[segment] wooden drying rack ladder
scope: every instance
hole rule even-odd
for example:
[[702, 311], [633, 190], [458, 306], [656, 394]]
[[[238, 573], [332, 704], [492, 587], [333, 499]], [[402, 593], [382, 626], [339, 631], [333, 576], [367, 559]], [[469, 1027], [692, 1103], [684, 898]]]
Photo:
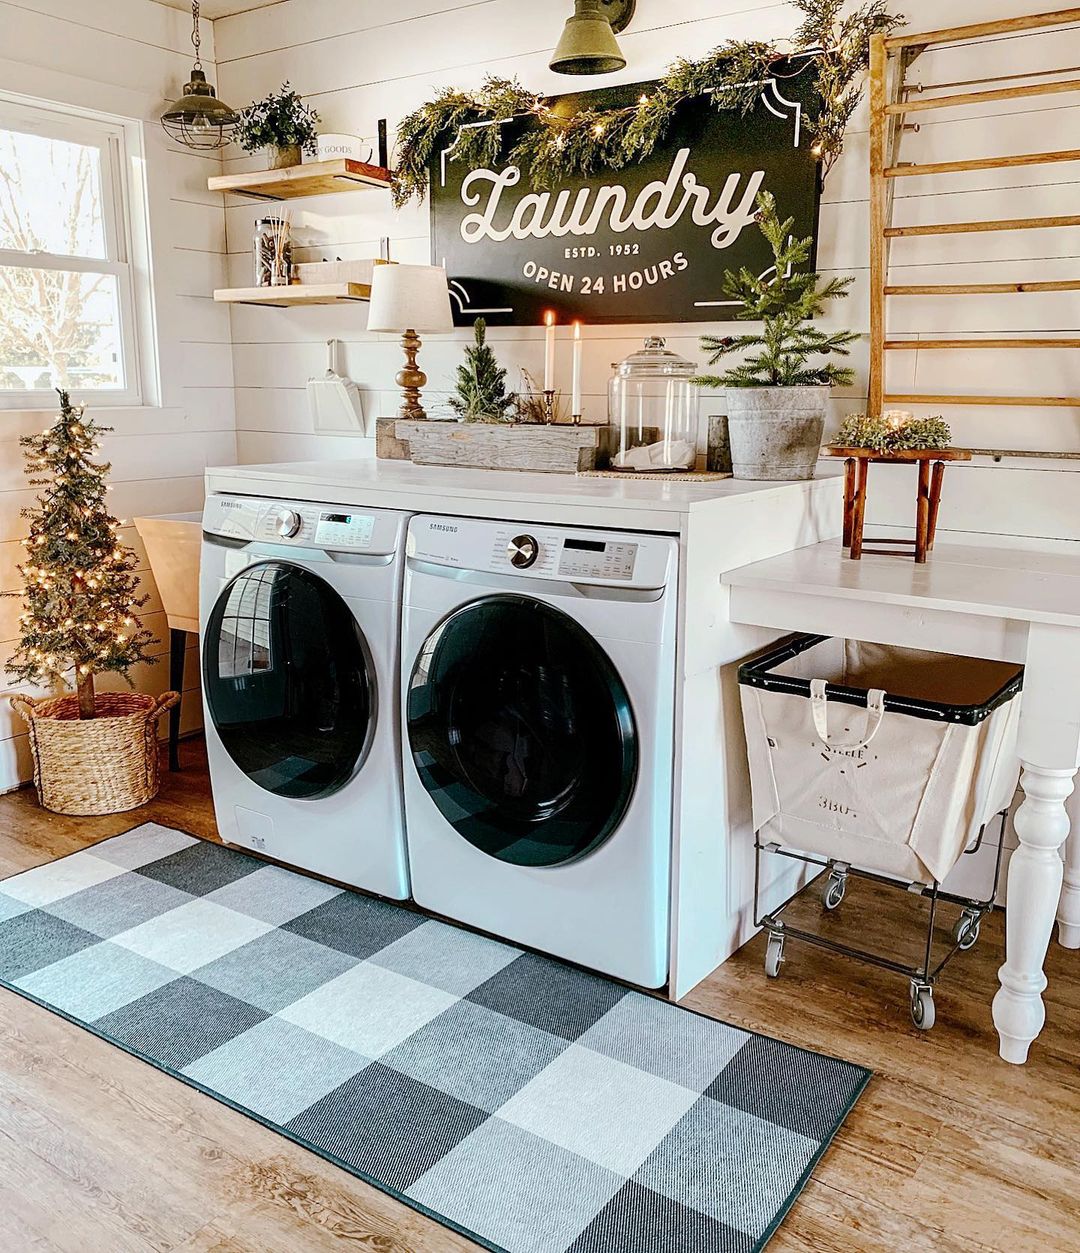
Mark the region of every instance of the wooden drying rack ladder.
[[1080, 397], [887, 394], [884, 389], [885, 352], [895, 350], [1080, 348], [1080, 338], [888, 339], [886, 328], [886, 309], [888, 298], [915, 295], [950, 296], [1080, 291], [1080, 277], [1063, 281], [890, 286], [889, 281], [889, 241], [898, 237], [1080, 226], [1080, 215], [944, 223], [924, 226], [892, 226], [893, 182], [897, 178], [1063, 162], [1080, 161], [1080, 148], [926, 164], [899, 163], [897, 159], [904, 115], [966, 105], [1080, 91], [1080, 77], [926, 98], [907, 98], [904, 81], [907, 69], [920, 53], [931, 46], [1049, 28], [1080, 22], [1080, 7], [1062, 10], [920, 33], [872, 37], [870, 51], [871, 310], [869, 412], [878, 416], [889, 404], [901, 404], [1080, 407]]

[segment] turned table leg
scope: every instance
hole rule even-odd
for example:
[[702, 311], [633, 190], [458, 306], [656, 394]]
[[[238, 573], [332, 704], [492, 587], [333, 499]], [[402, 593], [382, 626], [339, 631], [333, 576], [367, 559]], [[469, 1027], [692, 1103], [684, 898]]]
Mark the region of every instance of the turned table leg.
[[1065, 850], [1064, 881], [1057, 914], [1058, 930], [1058, 940], [1062, 947], [1070, 949], [1080, 949], [1080, 790], [1075, 790], [1066, 807], [1070, 815], [1071, 831]]
[[869, 465], [869, 458], [861, 457], [856, 459], [856, 481], [851, 524], [850, 557], [854, 560], [860, 560], [862, 554]]
[[852, 538], [853, 517], [855, 504], [857, 468], [857, 459], [849, 457], [845, 462], [844, 510], [843, 519], [843, 535], [842, 548], [850, 549]]
[[1061, 895], [1063, 868], [1060, 850], [1069, 834], [1070, 822], [1066, 802], [1072, 792], [1080, 754], [1080, 632], [1061, 626], [1033, 622], [1029, 628], [1026, 652], [1025, 682], [1018, 734], [1018, 753], [1023, 764], [1022, 785], [1025, 797], [1013, 821], [1019, 844], [1010, 861], [1006, 918], [1006, 960], [998, 972], [1000, 987], [993, 1001], [993, 1019], [1000, 1038], [1000, 1054], [1008, 1063], [1023, 1064], [1046, 1019], [1042, 995], [1047, 983], [1043, 968]]
[[928, 546], [930, 550], [934, 548], [940, 505], [945, 463], [937, 460], [932, 467], [932, 477], [930, 489], [928, 533]]
[[915, 547], [915, 563], [922, 564], [926, 562], [929, 548], [929, 528], [931, 512], [931, 467], [929, 461], [921, 460], [918, 464], [918, 490]]

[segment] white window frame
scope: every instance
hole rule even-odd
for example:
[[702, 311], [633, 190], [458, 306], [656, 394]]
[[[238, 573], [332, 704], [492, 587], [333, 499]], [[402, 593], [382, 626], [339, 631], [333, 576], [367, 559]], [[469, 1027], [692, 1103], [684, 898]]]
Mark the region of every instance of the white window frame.
[[[0, 129], [28, 133], [96, 148], [100, 158], [101, 204], [106, 258], [86, 258], [0, 248], [0, 265], [115, 276], [118, 300], [124, 388], [71, 389], [72, 401], [90, 403], [99, 408], [137, 406], [154, 403], [154, 342], [144, 329], [153, 326], [148, 233], [146, 226], [141, 125], [131, 120], [81, 111], [77, 113], [58, 104], [35, 101], [0, 93]], [[0, 389], [0, 409], [54, 409], [54, 396], [43, 389]]]

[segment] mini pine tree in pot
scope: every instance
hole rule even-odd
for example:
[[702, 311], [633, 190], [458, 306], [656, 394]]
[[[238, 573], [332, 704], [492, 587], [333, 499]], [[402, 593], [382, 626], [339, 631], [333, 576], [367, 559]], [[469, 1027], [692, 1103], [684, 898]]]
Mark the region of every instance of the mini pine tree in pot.
[[[60, 416], [42, 432], [22, 437], [26, 475], [37, 492], [34, 504], [22, 511], [29, 524], [25, 557], [19, 568], [22, 586], [24, 605], [19, 621], [19, 642], [7, 666], [20, 680], [46, 686], [73, 680], [78, 695], [35, 700], [16, 694], [11, 704], [30, 723], [36, 778], [44, 805], [62, 812], [93, 813], [117, 812], [146, 800], [157, 789], [157, 749], [153, 723], [177, 698], [175, 692], [158, 699], [137, 694], [95, 693], [95, 676], [108, 672], [127, 674], [136, 663], [157, 661], [148, 651], [155, 637], [136, 616], [149, 597], [138, 595], [135, 552], [119, 541], [120, 523], [106, 507], [108, 464], [95, 461], [102, 430], [60, 391]], [[71, 808], [55, 798], [71, 787], [78, 791], [80, 808]], [[134, 781], [132, 792], [117, 777], [127, 772]]]
[[773, 254], [773, 266], [760, 277], [746, 269], [725, 272], [722, 291], [738, 305], [737, 320], [761, 322], [761, 330], [730, 337], [704, 336], [701, 342], [711, 366], [736, 353], [743, 358], [720, 375], [704, 375], [694, 380], [700, 386], [725, 389], [735, 477], [754, 479], [811, 479], [824, 432], [825, 413], [831, 386], [851, 384], [855, 371], [828, 358], [847, 355], [858, 334], [849, 330], [827, 331], [813, 324], [831, 301], [846, 297], [854, 278], [837, 276], [827, 279], [804, 269], [812, 250], [811, 238], [795, 239], [790, 233], [795, 219], [780, 220], [772, 193], [763, 192], [758, 195], [757, 223]]
[[514, 408], [514, 399], [506, 390], [507, 371], [501, 367], [486, 340], [486, 321], [481, 318], [474, 322], [474, 343], [466, 349], [464, 362], [458, 366], [455, 394], [450, 397], [450, 406], [463, 422], [504, 423], [512, 421], [511, 414]]

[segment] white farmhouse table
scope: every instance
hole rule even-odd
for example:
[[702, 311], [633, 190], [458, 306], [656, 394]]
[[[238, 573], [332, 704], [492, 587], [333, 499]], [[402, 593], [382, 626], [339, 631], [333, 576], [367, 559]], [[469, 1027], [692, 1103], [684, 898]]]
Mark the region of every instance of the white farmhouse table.
[[1003, 1059], [1022, 1065], [1045, 1022], [1043, 966], [1057, 914], [1061, 944], [1080, 948], [1080, 830], [1069, 843], [1064, 869], [1062, 851], [1070, 831], [1069, 809], [1080, 824], [1080, 803], [1068, 804], [1080, 758], [1080, 545], [1030, 542], [1021, 547], [993, 547], [941, 541], [925, 566], [894, 556], [869, 556], [855, 563], [842, 555], [838, 541], [819, 543], [725, 573], [732, 622], [781, 630], [802, 631], [1021, 663], [1026, 667], [1018, 741], [1024, 799], [1014, 818], [1019, 845], [1009, 864], [1005, 956], [992, 1009]]

